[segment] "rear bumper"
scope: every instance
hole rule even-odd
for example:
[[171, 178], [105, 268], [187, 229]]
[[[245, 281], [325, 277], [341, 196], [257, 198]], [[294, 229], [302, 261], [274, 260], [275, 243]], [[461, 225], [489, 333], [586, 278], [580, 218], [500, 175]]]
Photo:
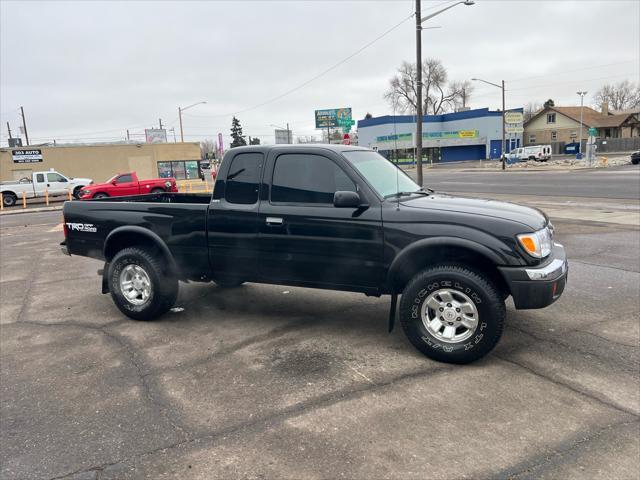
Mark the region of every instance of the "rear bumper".
[[532, 309], [543, 308], [555, 302], [562, 294], [566, 285], [568, 274], [568, 264], [564, 248], [559, 244], [554, 244], [553, 252], [549, 259], [544, 265], [536, 267], [520, 267], [516, 268], [504, 267], [499, 268], [508, 285], [517, 309]]

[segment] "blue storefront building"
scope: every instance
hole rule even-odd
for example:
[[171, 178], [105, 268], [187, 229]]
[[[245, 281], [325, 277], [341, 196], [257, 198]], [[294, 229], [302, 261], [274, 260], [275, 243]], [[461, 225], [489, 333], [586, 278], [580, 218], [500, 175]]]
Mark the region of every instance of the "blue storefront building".
[[[423, 117], [423, 138], [424, 160], [438, 162], [490, 159], [500, 158], [502, 151], [501, 145], [502, 133], [502, 112], [484, 108], [437, 115], [427, 115]], [[376, 149], [385, 156], [404, 163], [413, 161], [416, 129], [415, 116], [407, 115], [388, 116], [358, 120], [358, 145]], [[508, 133], [506, 137], [506, 153], [522, 145], [522, 133]], [[521, 108], [508, 110], [514, 112], [523, 112]]]

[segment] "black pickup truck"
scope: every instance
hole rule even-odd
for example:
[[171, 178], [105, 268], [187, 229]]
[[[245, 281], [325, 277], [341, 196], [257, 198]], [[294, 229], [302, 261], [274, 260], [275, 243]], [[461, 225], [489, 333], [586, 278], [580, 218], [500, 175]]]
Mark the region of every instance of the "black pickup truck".
[[95, 258], [106, 262], [101, 272], [103, 293], [109, 292], [118, 308], [131, 319], [151, 320], [165, 313], [176, 301], [179, 281], [215, 282], [228, 287], [254, 282], [360, 292], [370, 296], [390, 295], [389, 331], [394, 327], [397, 296], [401, 295], [399, 318], [408, 339], [425, 355], [444, 362], [466, 363], [486, 355], [500, 339], [505, 319], [505, 300], [512, 295], [516, 309], [543, 308], [559, 298], [565, 286], [568, 268], [563, 246], [553, 242], [553, 227], [543, 212], [509, 203], [453, 196], [423, 189], [393, 164], [371, 149], [346, 146], [286, 146], [236, 147], [225, 154], [212, 195], [164, 193], [79, 202], [65, 202], [63, 253]]

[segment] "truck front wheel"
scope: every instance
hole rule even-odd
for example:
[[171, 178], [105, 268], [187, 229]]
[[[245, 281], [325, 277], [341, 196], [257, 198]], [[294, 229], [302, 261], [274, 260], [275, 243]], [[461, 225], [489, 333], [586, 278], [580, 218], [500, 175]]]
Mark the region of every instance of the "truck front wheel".
[[141, 247], [130, 247], [119, 251], [110, 263], [108, 274], [109, 288], [113, 300], [120, 311], [130, 318], [137, 320], [153, 320], [167, 311], [174, 305], [178, 292], [178, 280], [165, 271], [159, 258]]
[[504, 302], [498, 289], [484, 275], [460, 266], [452, 265], [444, 265], [426, 269], [417, 274], [407, 285], [403, 292], [400, 307], [400, 317], [403, 330], [413, 345], [425, 355], [437, 361], [460, 364], [469, 363], [482, 357], [493, 349], [501, 337], [506, 314]]

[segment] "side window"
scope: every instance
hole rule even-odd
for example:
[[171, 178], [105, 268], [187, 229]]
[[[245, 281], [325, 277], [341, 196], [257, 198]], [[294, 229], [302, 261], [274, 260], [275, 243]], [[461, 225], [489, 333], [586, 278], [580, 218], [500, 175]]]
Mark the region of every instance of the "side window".
[[39, 173], [37, 174], [36, 175], [36, 182], [39, 183], [44, 183], [44, 175], [45, 174]]
[[264, 156], [260, 153], [243, 153], [235, 156], [232, 161], [227, 175], [225, 193], [225, 198], [227, 202], [238, 204], [245, 204], [249, 205], [257, 203], [258, 197], [260, 174]]
[[271, 195], [271, 201], [277, 203], [333, 204], [333, 199], [335, 191], [356, 191], [356, 186], [339, 166], [327, 158], [319, 155], [301, 154], [282, 154], [276, 160], [273, 175]]
[[132, 176], [131, 174], [125, 174], [120, 176], [119, 176], [116, 181], [117, 184], [125, 183], [129, 183], [133, 181]]
[[67, 182], [66, 178], [57, 173], [47, 173], [47, 181], [50, 182]]

